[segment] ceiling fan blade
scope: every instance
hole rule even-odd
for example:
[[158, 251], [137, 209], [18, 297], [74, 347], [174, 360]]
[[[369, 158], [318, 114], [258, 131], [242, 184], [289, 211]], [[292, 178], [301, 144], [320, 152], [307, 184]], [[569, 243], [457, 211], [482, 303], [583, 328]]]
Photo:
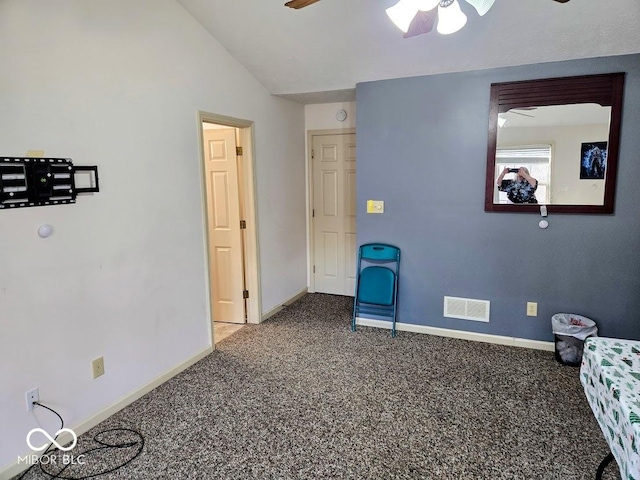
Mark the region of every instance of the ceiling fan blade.
[[411, 22], [407, 31], [403, 36], [404, 38], [408, 38], [430, 32], [433, 28], [437, 15], [437, 8], [429, 11], [419, 11]]
[[285, 3], [285, 6], [296, 9], [299, 9], [313, 4], [319, 1], [320, 0], [292, 0]]
[[570, 0], [554, 0], [557, 2], [562, 3], [566, 3]]
[[531, 118], [537, 118], [533, 115], [530, 115], [518, 112], [514, 110], [511, 110], [510, 113]]

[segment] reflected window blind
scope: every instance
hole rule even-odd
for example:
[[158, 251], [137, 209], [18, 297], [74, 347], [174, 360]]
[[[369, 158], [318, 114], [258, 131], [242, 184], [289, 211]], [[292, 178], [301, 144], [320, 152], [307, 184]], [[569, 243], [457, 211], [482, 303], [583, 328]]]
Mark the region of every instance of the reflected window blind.
[[537, 146], [526, 146], [504, 147], [498, 147], [496, 154], [497, 163], [501, 164], [520, 163], [536, 164], [545, 163], [549, 163], [551, 158], [551, 145], [539, 145]]
[[[536, 197], [539, 203], [550, 204], [550, 185], [551, 149], [551, 145], [526, 145], [524, 146], [498, 147], [496, 153], [496, 178], [501, 173], [504, 168], [513, 168], [526, 167], [532, 176], [538, 180], [538, 188], [536, 191]], [[505, 194], [499, 191], [496, 203], [509, 203]]]

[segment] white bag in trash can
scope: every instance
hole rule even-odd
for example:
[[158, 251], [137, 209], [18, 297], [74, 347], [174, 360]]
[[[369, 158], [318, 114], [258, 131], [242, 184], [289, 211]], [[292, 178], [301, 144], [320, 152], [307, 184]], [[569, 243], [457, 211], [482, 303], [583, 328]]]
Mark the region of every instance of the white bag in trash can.
[[[556, 352], [559, 356], [561, 361], [571, 364], [580, 364], [582, 357], [584, 340], [588, 337], [597, 335], [598, 330], [595, 322], [587, 317], [575, 314], [558, 313], [552, 316], [552, 328], [553, 332], [556, 337]], [[566, 337], [572, 337], [580, 341], [577, 341]]]

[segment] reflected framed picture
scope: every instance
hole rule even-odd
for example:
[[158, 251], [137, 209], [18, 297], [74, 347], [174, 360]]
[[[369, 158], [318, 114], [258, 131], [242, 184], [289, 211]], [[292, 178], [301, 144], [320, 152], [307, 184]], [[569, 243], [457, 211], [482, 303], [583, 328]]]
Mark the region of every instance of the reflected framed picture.
[[605, 177], [607, 158], [607, 142], [592, 142], [590, 143], [582, 143], [581, 150], [580, 179], [596, 179], [603, 180]]

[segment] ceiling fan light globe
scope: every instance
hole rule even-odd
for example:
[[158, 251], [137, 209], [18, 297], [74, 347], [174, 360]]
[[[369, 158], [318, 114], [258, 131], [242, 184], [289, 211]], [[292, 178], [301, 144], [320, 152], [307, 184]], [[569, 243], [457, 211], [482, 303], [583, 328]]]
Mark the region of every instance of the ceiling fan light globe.
[[445, 35], [455, 33], [464, 27], [467, 21], [467, 16], [463, 13], [457, 0], [455, 0], [452, 4], [446, 7], [438, 6], [438, 18], [437, 31], [441, 34]]
[[414, 4], [416, 8], [421, 11], [429, 11], [437, 7], [440, 2], [440, 0], [415, 0]]
[[484, 16], [488, 12], [495, 2], [495, 0], [465, 0], [475, 8], [480, 16]]
[[418, 11], [415, 0], [400, 0], [398, 3], [386, 9], [386, 13], [391, 20], [399, 29], [405, 33], [407, 32], [412, 21]]

